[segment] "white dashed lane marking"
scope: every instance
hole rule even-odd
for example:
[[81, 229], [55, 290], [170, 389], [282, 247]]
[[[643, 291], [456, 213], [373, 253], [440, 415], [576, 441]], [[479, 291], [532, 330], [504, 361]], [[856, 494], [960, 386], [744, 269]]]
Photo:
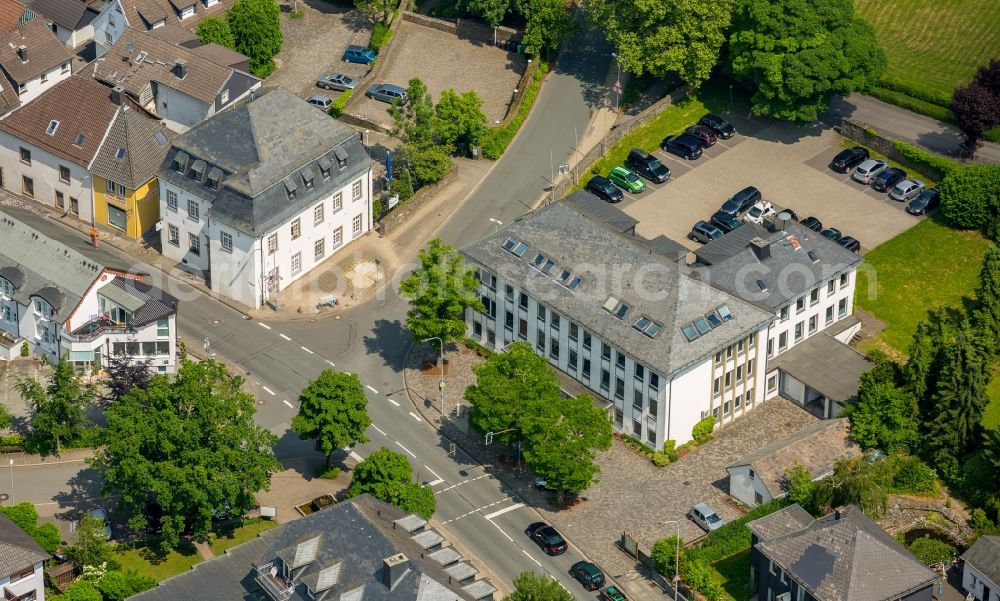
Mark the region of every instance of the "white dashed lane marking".
[[289, 341], [292, 339], [286, 335], [282, 333], [279, 333], [279, 336], [284, 339], [284, 340]]
[[268, 325], [261, 322], [257, 322], [259, 326], [264, 328], [268, 330], [271, 330], [271, 327]]
[[395, 406], [399, 407], [399, 403], [394, 400], [390, 398], [388, 401]]
[[378, 391], [371, 386], [370, 385], [366, 385], [366, 388], [375, 394], [378, 394]]
[[304, 346], [300, 346], [301, 349], [309, 354], [314, 354], [314, 352], [306, 347]]
[[421, 418], [414, 413], [413, 412], [409, 412], [409, 415], [415, 419], [416, 421], [421, 422], [423, 421], [422, 418]]
[[287, 400], [283, 400], [283, 403], [287, 405], [290, 408], [294, 408], [294, 406]]
[[262, 385], [262, 389], [271, 395], [274, 396], [276, 393], [266, 386]]
[[416, 458], [416, 456], [413, 452], [408, 449], [398, 441], [395, 441], [398, 446], [411, 456], [411, 457]]

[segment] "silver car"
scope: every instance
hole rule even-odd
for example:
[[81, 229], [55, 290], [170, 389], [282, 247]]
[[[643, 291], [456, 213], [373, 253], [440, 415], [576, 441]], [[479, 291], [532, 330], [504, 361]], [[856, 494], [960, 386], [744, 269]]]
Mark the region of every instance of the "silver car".
[[96, 520], [100, 520], [102, 524], [102, 534], [105, 539], [110, 539], [112, 534], [111, 528], [109, 524], [106, 511], [101, 506], [96, 506], [86, 511], [86, 513]]
[[328, 110], [332, 104], [332, 100], [327, 96], [320, 95], [316, 95], [307, 99], [307, 102], [319, 108], [324, 110]]
[[701, 527], [707, 531], [711, 532], [725, 525], [725, 521], [713, 510], [708, 505], [703, 503], [696, 504], [689, 512], [688, 516]]
[[925, 189], [926, 185], [921, 180], [912, 180], [908, 179], [900, 182], [889, 191], [889, 197], [899, 201], [907, 201], [912, 199], [919, 195]]
[[344, 74], [335, 73], [320, 78], [316, 83], [316, 86], [325, 89], [330, 90], [343, 91], [352, 90], [356, 87], [357, 81]]
[[880, 173], [885, 170], [888, 166], [886, 162], [878, 159], [868, 159], [857, 166], [852, 175], [852, 179], [861, 183], [868, 184]]

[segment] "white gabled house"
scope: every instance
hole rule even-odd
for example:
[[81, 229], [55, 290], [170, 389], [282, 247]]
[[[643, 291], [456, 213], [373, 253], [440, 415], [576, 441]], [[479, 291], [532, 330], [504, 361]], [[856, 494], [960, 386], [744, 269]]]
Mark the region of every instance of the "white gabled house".
[[0, 514], [0, 591], [5, 599], [20, 601], [45, 601], [44, 573], [44, 563], [50, 556], [39, 545], [36, 541], [4, 515]]

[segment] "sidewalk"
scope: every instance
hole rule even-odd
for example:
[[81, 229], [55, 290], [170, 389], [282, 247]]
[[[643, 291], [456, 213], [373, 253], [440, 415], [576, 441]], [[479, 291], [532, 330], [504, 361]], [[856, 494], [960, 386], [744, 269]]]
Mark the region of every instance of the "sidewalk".
[[3, 464], [7, 464], [12, 460], [14, 468], [33, 467], [73, 463], [83, 463], [89, 458], [93, 456], [93, 449], [67, 449], [57, 456], [56, 454], [43, 456], [34, 454], [20, 453], [4, 453], [2, 457]]

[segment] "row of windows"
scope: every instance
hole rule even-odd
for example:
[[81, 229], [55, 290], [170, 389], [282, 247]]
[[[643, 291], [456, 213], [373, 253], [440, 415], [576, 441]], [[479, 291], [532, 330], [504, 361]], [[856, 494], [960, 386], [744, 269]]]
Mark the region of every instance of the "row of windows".
[[712, 415], [716, 418], [716, 422], [720, 422], [722, 418], [730, 415], [730, 414], [740, 410], [742, 406], [752, 407], [754, 400], [753, 394], [754, 388], [750, 388], [740, 395], [736, 395], [732, 401], [728, 400], [724, 401], [721, 406], [717, 405], [712, 410]]
[[[30, 198], [35, 198], [34, 181], [32, 177], [26, 176], [22, 176], [22, 194]], [[55, 204], [58, 209], [62, 210], [66, 210], [65, 194], [61, 191], [56, 190], [55, 193]], [[70, 212], [79, 217], [79, 203], [78, 199], [74, 197], [70, 197]], [[0, 174], [0, 185], [2, 185], [2, 174]], [[66, 183], [70, 182], [67, 175]]]
[[726, 371], [725, 374], [715, 377], [713, 383], [713, 395], [717, 396], [721, 394], [723, 390], [729, 390], [745, 381], [751, 381], [754, 377], [754, 359], [750, 358], [743, 364], [737, 365], [734, 369]]
[[734, 345], [729, 345], [726, 349], [716, 352], [714, 359], [715, 364], [717, 367], [722, 365], [723, 359], [728, 360], [733, 358], [735, 354], [743, 354], [745, 350], [748, 353], [755, 348], [755, 335], [751, 334], [745, 338], [741, 339]]
[[142, 356], [166, 356], [170, 354], [170, 341], [157, 341], [155, 342], [116, 342], [112, 343], [112, 353], [115, 355], [123, 355], [131, 357]]
[[[804, 295], [795, 300], [795, 314], [798, 315], [806, 310], [806, 296]], [[819, 297], [820, 289], [817, 287], [811, 291], [808, 297], [808, 305], [811, 307], [819, 303], [820, 299]], [[832, 279], [827, 282], [827, 290], [826, 295], [828, 299], [836, 293], [838, 279]], [[790, 305], [786, 305], [779, 310], [779, 317], [782, 322], [790, 318]], [[839, 276], [839, 289], [844, 290], [849, 284], [849, 273], [844, 273]]]
[[[632, 435], [641, 440], [642, 440], [643, 428], [641, 421], [633, 419], [632, 422]], [[623, 417], [624, 419], [623, 411], [617, 407], [615, 410], [615, 425], [620, 430], [624, 430]], [[646, 427], [646, 441], [655, 445], [656, 441], [656, 432], [655, 428], [650, 428]]]
[[[809, 318], [808, 323], [804, 320], [796, 323], [792, 331], [794, 336], [794, 342], [798, 342], [807, 337], [806, 332], [811, 335], [818, 331], [818, 315], [814, 315]], [[788, 349], [789, 335], [789, 331], [787, 330], [780, 333], [777, 338], [778, 343], [777, 348], [778, 353]], [[837, 315], [836, 319], [840, 319], [846, 316], [848, 311], [848, 298], [841, 298], [837, 305]], [[824, 323], [825, 326], [829, 325], [835, 321], [834, 312], [834, 306], [831, 305], [825, 308]], [[776, 339], [772, 338], [768, 342], [767, 354], [770, 356], [774, 355], [775, 351], [774, 343]]]

